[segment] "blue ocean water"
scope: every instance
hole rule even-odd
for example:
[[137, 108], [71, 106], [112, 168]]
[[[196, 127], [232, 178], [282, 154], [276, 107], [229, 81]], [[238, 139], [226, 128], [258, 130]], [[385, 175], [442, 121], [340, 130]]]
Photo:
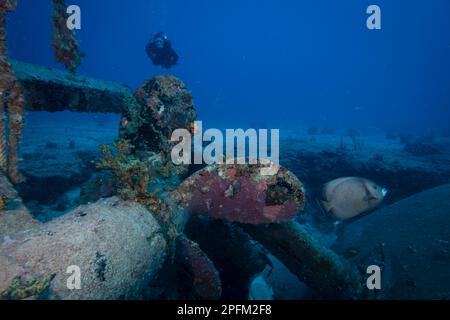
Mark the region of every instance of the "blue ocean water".
[[[450, 41], [449, 36], [450, 24], [447, 15], [450, 10], [450, 4], [447, 0], [377, 1], [382, 11], [382, 30], [368, 30], [366, 25], [368, 1], [304, 1], [240, 0], [222, 1], [134, 0], [126, 4], [118, 0], [75, 0], [70, 3], [79, 5], [82, 11], [82, 29], [76, 33], [82, 49], [88, 54], [78, 72], [93, 77], [125, 83], [134, 88], [152, 76], [169, 72], [181, 78], [193, 93], [200, 118], [210, 127], [249, 127], [257, 125], [275, 128], [296, 127], [300, 125], [363, 129], [372, 128], [421, 131], [447, 129], [450, 112]], [[10, 55], [14, 58], [33, 63], [56, 66], [51, 48], [50, 2], [45, 0], [22, 0], [16, 12], [9, 16]], [[153, 33], [161, 30], [166, 32], [180, 56], [179, 64], [169, 71], [153, 66], [145, 53], [144, 47]]]

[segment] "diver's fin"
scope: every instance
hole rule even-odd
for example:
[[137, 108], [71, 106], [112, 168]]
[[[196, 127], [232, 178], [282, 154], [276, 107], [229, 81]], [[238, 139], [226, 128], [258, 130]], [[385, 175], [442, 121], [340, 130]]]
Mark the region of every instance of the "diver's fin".
[[377, 198], [372, 195], [374, 194], [372, 194], [367, 186], [367, 184], [364, 185], [365, 189], [365, 194], [366, 194], [363, 199], [364, 202], [368, 202], [368, 204], [370, 200], [377, 200]]

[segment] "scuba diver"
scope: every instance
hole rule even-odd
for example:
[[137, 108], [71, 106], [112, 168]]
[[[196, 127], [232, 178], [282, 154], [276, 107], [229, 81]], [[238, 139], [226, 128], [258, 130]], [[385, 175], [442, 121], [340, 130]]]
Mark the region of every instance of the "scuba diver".
[[179, 58], [177, 54], [172, 47], [170, 42], [167, 37], [163, 32], [159, 32], [154, 35], [152, 40], [147, 44], [146, 49], [147, 54], [152, 61], [154, 65], [161, 66], [165, 68], [170, 68], [177, 64]]

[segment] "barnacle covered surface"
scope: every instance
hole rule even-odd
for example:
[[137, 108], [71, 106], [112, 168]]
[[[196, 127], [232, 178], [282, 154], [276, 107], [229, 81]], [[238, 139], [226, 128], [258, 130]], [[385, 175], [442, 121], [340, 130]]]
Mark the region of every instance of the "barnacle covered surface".
[[142, 86], [138, 89], [134, 95], [134, 99], [129, 100], [128, 107], [124, 110], [120, 128], [120, 137], [129, 140], [136, 150], [143, 151], [162, 152], [165, 157], [169, 159], [171, 147], [170, 139], [174, 130], [179, 129], [186, 129], [193, 133], [193, 125], [197, 116], [193, 101], [192, 95], [183, 82], [173, 76], [157, 76], [150, 80], [145, 81]]
[[98, 168], [112, 171], [117, 180], [117, 193], [126, 199], [130, 199], [138, 202], [158, 213], [158, 217], [164, 226], [170, 239], [174, 240], [179, 230], [184, 224], [184, 207], [181, 211], [169, 203], [174, 200], [167, 194], [178, 186], [187, 170], [187, 166], [177, 166], [172, 163], [170, 156], [171, 145], [170, 138], [174, 130], [184, 128], [192, 132], [196, 114], [192, 99], [192, 95], [187, 89], [183, 82], [172, 76], [158, 76], [143, 83], [133, 96], [126, 96], [124, 100], [125, 108], [120, 122], [119, 137], [114, 146], [102, 146], [103, 157], [97, 164]]

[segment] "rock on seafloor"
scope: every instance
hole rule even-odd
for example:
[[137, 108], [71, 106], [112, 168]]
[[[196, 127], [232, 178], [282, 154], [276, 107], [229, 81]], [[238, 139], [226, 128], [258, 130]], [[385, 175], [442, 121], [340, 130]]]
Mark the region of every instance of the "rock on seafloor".
[[340, 253], [360, 267], [364, 275], [368, 266], [377, 265], [382, 269], [381, 290], [373, 290], [373, 298], [390, 299], [450, 299], [450, 234], [449, 230], [450, 220], [450, 183], [423, 192], [381, 209], [367, 216], [344, 227], [334, 247]]
[[[79, 299], [83, 300], [94, 299], [141, 299], [151, 295], [149, 284], [156, 276], [166, 256], [167, 245], [158, 223], [150, 212], [138, 204], [130, 202], [124, 202], [115, 197], [101, 200], [94, 204], [79, 207], [65, 216], [34, 228], [10, 235], [0, 243], [0, 299]], [[70, 266], [79, 266], [81, 290], [69, 290], [67, 283], [72, 274], [67, 272]]]

